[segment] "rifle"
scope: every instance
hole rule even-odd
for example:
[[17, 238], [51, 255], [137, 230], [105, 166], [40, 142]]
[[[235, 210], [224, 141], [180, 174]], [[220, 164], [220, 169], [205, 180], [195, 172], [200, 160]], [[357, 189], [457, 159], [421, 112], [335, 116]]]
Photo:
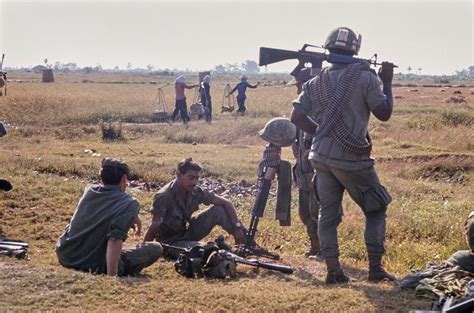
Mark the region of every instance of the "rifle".
[[279, 255], [265, 251], [255, 245], [255, 236], [257, 231], [257, 227], [260, 219], [263, 216], [271, 186], [272, 181], [275, 176], [277, 169], [272, 167], [264, 167], [263, 171], [258, 180], [258, 190], [252, 213], [250, 224], [246, 236], [245, 244], [237, 250], [237, 255], [244, 257], [248, 255], [258, 255], [277, 260], [279, 260]]
[[28, 250], [29, 245], [28, 243], [22, 242], [17, 240], [5, 239], [0, 239], [0, 255], [13, 256], [19, 259], [27, 259], [28, 257], [27, 248]]
[[[290, 267], [284, 265], [262, 262], [256, 259], [247, 259], [237, 255], [229, 251], [225, 250], [219, 250], [225, 252], [229, 257], [233, 258], [236, 263], [239, 263], [252, 266], [254, 267], [267, 269], [281, 272], [287, 274], [292, 274], [294, 270]], [[167, 244], [162, 244], [163, 247], [169, 249], [174, 249], [183, 252], [190, 253], [191, 249], [171, 245]]]
[[[298, 64], [290, 74], [295, 77], [304, 68], [307, 63], [311, 63], [312, 75], [313, 76], [317, 75], [322, 67], [322, 62], [325, 61], [332, 63], [338, 63], [351, 64], [355, 63], [366, 62], [375, 66], [383, 64], [381, 63], [377, 63], [377, 54], [375, 54], [369, 59], [356, 58], [351, 56], [326, 52], [325, 48], [323, 52], [311, 51], [306, 50], [309, 47], [323, 49], [322, 47], [306, 44], [304, 44], [301, 50], [296, 51], [276, 49], [272, 48], [260, 47], [259, 62], [260, 66], [266, 65], [290, 59], [298, 59]], [[398, 67], [392, 63], [390, 63], [392, 67]]]

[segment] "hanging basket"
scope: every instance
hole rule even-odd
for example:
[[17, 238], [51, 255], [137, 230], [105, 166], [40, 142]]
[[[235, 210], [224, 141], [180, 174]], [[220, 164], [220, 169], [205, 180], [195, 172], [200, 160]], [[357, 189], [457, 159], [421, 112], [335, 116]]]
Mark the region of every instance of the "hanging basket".
[[153, 110], [151, 114], [151, 121], [154, 122], [168, 122], [170, 118], [170, 114], [168, 111], [168, 109], [164, 95], [163, 89], [161, 89], [167, 86], [166, 84], [165, 86], [158, 88], [158, 89], [154, 102], [157, 108], [157, 109]]
[[230, 93], [232, 89], [230, 84], [228, 83], [225, 88], [222, 100], [221, 111], [221, 113], [228, 112], [233, 112], [235, 107], [235, 97], [232, 93], [232, 96]]
[[205, 110], [201, 103], [199, 102], [197, 102], [190, 105], [189, 114], [190, 118], [193, 119], [198, 120], [204, 117], [205, 115]]
[[152, 116], [151, 118], [152, 122], [166, 122], [169, 120], [170, 116], [171, 115], [167, 112], [162, 110], [156, 110], [152, 112]]

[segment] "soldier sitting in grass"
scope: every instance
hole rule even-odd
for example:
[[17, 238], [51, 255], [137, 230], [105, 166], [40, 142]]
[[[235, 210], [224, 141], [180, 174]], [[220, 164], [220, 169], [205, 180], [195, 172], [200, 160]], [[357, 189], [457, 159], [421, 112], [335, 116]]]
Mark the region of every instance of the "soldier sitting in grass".
[[136, 234], [140, 236], [141, 226], [141, 221], [138, 215], [139, 211], [139, 202], [125, 192], [127, 180], [129, 176], [129, 167], [119, 160], [106, 158], [102, 162], [102, 167], [100, 173], [102, 184], [94, 184], [87, 186], [70, 222], [65, 231], [56, 244], [56, 251], [60, 264], [69, 268], [113, 276], [137, 275], [142, 269], [151, 265], [162, 255], [163, 249], [159, 243], [144, 243], [132, 249], [122, 250], [123, 243], [127, 238], [128, 232], [132, 227], [136, 229]]
[[[216, 225], [220, 225], [225, 231], [233, 236], [236, 244], [243, 244], [245, 240], [245, 231], [237, 215], [234, 205], [227, 199], [205, 190], [197, 186], [202, 167], [191, 158], [187, 158], [179, 162], [176, 172], [176, 178], [162, 188], [156, 193], [151, 210], [153, 216], [151, 224], [143, 240], [148, 241], [155, 240], [177, 246], [189, 248], [197, 244], [202, 239], [209, 234]], [[194, 216], [191, 215], [198, 210], [200, 204], [214, 205]]]

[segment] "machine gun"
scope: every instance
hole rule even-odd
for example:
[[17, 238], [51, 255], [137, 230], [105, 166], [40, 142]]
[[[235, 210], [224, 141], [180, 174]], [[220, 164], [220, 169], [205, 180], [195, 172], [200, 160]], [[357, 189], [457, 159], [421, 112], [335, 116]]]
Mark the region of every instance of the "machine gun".
[[[307, 63], [311, 63], [312, 75], [313, 76], [317, 75], [322, 67], [322, 62], [325, 61], [332, 63], [341, 63], [350, 64], [362, 62], [366, 62], [373, 66], [382, 65], [382, 63], [377, 63], [377, 54], [375, 54], [369, 59], [356, 58], [351, 56], [332, 53], [327, 52], [327, 50], [321, 47], [307, 44], [304, 44], [301, 50], [296, 51], [276, 49], [272, 48], [260, 47], [259, 61], [259, 65], [262, 66], [290, 59], [298, 59], [298, 64], [290, 74], [295, 77], [305, 67]], [[308, 47], [323, 49], [323, 52], [320, 52], [307, 50]], [[388, 63], [393, 67], [398, 67], [392, 63]]]
[[[258, 268], [262, 268], [276, 271], [281, 272], [287, 274], [292, 274], [293, 270], [291, 267], [279, 264], [266, 263], [256, 259], [247, 259], [231, 252], [226, 250], [221, 250], [218, 251], [225, 254], [228, 257], [232, 258], [236, 263], [239, 263], [252, 266]], [[194, 261], [194, 271], [198, 271], [200, 267], [204, 266], [207, 258], [206, 247], [204, 246], [196, 246], [190, 249], [171, 245], [165, 244], [161, 245], [166, 249], [173, 249], [181, 252], [187, 254], [195, 254], [193, 259], [198, 261]]]

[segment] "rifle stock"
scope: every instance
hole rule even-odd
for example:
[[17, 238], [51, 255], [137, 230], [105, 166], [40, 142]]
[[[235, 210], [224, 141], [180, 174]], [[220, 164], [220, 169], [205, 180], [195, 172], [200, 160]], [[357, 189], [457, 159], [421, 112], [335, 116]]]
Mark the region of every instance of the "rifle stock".
[[272, 48], [260, 47], [259, 61], [259, 65], [262, 66], [279, 62], [286, 60], [293, 59], [297, 59], [299, 55], [299, 53], [295, 51], [285, 50]]

